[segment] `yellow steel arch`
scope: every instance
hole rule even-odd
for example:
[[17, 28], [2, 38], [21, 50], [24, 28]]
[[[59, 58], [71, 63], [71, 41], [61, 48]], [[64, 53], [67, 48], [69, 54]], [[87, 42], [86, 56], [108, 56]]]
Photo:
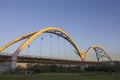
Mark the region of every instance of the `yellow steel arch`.
[[99, 48], [104, 51], [104, 53], [110, 61], [112, 61], [108, 54], [107, 53], [102, 47], [98, 46], [90, 46], [86, 52], [85, 51], [84, 57], [84, 61], [88, 55], [89, 53], [90, 55], [90, 51], [95, 48]]
[[83, 52], [79, 50], [79, 49], [75, 43], [72, 39], [67, 33], [62, 30], [58, 28], [52, 27], [47, 27], [49, 28], [45, 28], [39, 31], [30, 33], [22, 36], [23, 37], [19, 37], [14, 40], [10, 42], [4, 46], [0, 48], [0, 51], [2, 51], [11, 45], [19, 41], [27, 38], [27, 40], [15, 51], [13, 55], [18, 55], [21, 51], [22, 50], [34, 39], [39, 35], [45, 32], [52, 30], [58, 31], [65, 35], [69, 40], [72, 45], [73, 45], [77, 52], [77, 55], [78, 53], [81, 58], [82, 61], [84, 57], [84, 56]]
[[2, 51], [13, 44], [24, 39], [27, 39], [14, 53], [13, 55], [16, 56], [28, 45], [31, 41], [41, 34], [52, 30], [60, 32], [65, 35], [68, 39], [68, 40], [73, 46], [76, 50], [75, 52], [79, 55], [82, 61], [84, 61], [92, 49], [97, 48], [103, 49], [102, 50], [106, 53], [104, 54], [108, 56], [107, 57], [111, 60], [111, 59], [107, 53], [102, 47], [98, 46], [93, 46], [89, 47], [87, 51], [85, 53], [80, 50], [77, 46], [73, 40], [67, 33], [62, 30], [58, 28], [52, 27], [47, 27], [49, 28], [45, 28], [41, 30], [36, 32], [32, 32], [28, 34], [26, 34], [22, 36], [17, 38], [5, 45], [0, 48], [0, 53]]
[[31, 36], [37, 32], [31, 32], [31, 33], [23, 35], [24, 36], [19, 37], [8, 43], [0, 48], [0, 53], [2, 51], [13, 44], [18, 42], [19, 41], [24, 40], [22, 39], [30, 38], [27, 36]]

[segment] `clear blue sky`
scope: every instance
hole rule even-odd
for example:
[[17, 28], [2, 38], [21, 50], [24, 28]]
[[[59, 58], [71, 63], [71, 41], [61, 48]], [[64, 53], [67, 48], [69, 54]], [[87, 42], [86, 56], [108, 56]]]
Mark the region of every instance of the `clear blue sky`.
[[46, 27], [53, 26], [58, 27], [62, 29], [68, 33], [74, 40], [82, 51], [86, 51], [89, 46], [94, 45], [98, 45], [104, 47], [112, 58], [114, 60], [120, 60], [120, 0], [0, 0], [0, 47], [10, 41], [17, 37], [30, 32], [39, 30]]

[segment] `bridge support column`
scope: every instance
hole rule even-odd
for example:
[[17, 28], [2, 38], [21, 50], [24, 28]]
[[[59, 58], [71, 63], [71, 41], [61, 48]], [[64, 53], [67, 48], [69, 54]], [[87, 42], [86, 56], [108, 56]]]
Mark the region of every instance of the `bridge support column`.
[[12, 57], [4, 62], [0, 62], [0, 73], [3, 73], [6, 72], [4, 73], [9, 72], [14, 72], [16, 68], [17, 60], [17, 56], [12, 56]]
[[0, 73], [7, 72], [10, 70], [10, 62], [1, 62], [0, 65]]
[[90, 65], [87, 64], [84, 64], [80, 65], [82, 71], [86, 70], [84, 69], [86, 68]]
[[10, 69], [13, 73], [15, 71], [17, 62], [17, 56], [15, 56], [13, 55], [10, 60]]

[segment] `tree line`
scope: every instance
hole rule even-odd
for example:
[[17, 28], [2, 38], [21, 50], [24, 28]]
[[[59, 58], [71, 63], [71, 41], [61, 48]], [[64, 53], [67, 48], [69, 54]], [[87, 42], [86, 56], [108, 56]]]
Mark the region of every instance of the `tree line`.
[[70, 73], [75, 72], [120, 72], [120, 64], [108, 65], [103, 65], [99, 64], [97, 65], [93, 65], [87, 66], [87, 67], [83, 65], [81, 67], [80, 65], [78, 66], [71, 65], [73, 66], [65, 65], [63, 65], [49, 64], [50, 65], [46, 64], [27, 64], [27, 68], [24, 69], [19, 67], [19, 65], [16, 69], [16, 71], [33, 71], [35, 73], [52, 72], [72, 72]]

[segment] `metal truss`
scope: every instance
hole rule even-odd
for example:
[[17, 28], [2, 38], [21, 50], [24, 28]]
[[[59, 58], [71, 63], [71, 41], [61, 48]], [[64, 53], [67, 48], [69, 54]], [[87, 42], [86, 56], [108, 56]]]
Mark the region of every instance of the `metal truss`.
[[[97, 59], [99, 61], [101, 57], [105, 56], [106, 57], [111, 61], [111, 59], [107, 53], [102, 47], [96, 46], [92, 46], [89, 48], [88, 49], [86, 52], [82, 52], [78, 47], [71, 37], [64, 31], [58, 28], [52, 27], [47, 27], [49, 28], [45, 28], [41, 30], [34, 32], [29, 33], [17, 38], [10, 42], [0, 48], [0, 52], [4, 50], [8, 47], [22, 40], [27, 39], [23, 42], [24, 43], [20, 45], [22, 46], [18, 46], [20, 47], [14, 52], [12, 56], [17, 56], [30, 42], [35, 39], [35, 38], [43, 33], [49, 33], [57, 35], [65, 39], [75, 48], [75, 52], [79, 55], [82, 61], [86, 61], [85, 60], [87, 56], [90, 52], [93, 48], [94, 49], [96, 53]], [[104, 52], [101, 52], [105, 55], [101, 55], [100, 50]]]

